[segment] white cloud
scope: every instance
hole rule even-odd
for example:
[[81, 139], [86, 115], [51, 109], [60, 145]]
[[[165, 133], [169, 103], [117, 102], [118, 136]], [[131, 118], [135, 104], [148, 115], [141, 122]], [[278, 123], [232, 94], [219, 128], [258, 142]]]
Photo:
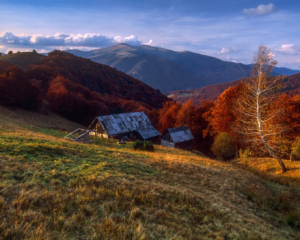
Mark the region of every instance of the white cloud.
[[54, 35], [49, 35], [43, 36], [39, 34], [28, 36], [23, 34], [21, 35], [16, 35], [10, 32], [5, 32], [0, 35], [0, 44], [7, 47], [15, 46], [22, 47], [29, 46], [38, 48], [51, 47], [83, 47], [96, 48], [105, 47], [119, 43], [127, 43], [131, 45], [139, 45], [143, 44], [142, 41], [139, 41], [137, 36], [132, 35], [124, 38], [120, 36], [113, 37], [114, 38], [99, 34], [98, 33], [72, 34], [57, 33]]
[[293, 44], [283, 44], [280, 48], [276, 49], [277, 52], [285, 54], [293, 55], [297, 55], [299, 54], [300, 56], [300, 46], [297, 46]]
[[123, 38], [124, 37], [118, 36], [114, 37], [115, 44], [116, 43], [126, 43], [132, 45], [141, 45], [142, 43], [142, 42], [138, 40], [138, 39], [135, 35], [131, 35], [131, 36]]
[[240, 51], [239, 49], [235, 48], [222, 48], [221, 51], [217, 52], [217, 54], [225, 54], [226, 53], [227, 54], [232, 53], [236, 53]]
[[145, 43], [145, 45], [150, 45], [151, 47], [152, 42], [153, 42], [151, 38], [148, 43]]
[[271, 4], [266, 5], [262, 4], [255, 8], [244, 9], [243, 12], [244, 13], [250, 16], [261, 16], [269, 14], [276, 11], [276, 9], [274, 5], [270, 3]]

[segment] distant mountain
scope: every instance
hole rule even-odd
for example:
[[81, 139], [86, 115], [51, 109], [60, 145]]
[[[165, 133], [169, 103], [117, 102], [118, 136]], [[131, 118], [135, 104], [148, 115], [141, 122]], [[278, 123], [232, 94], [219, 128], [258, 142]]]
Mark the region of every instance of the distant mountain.
[[277, 67], [272, 71], [280, 75], [284, 75], [289, 76], [295, 74], [300, 73], [300, 70], [295, 70], [282, 67]]
[[126, 44], [120, 44], [109, 47], [85, 52], [77, 50], [68, 50], [66, 51], [78, 56], [84, 57], [96, 62], [108, 65], [126, 73], [163, 92], [166, 92], [179, 89], [190, 89], [207, 85], [204, 80], [200, 80], [188, 72], [174, 61], [159, 56], [159, 54], [149, 53], [142, 46], [136, 47], [130, 46]]
[[1, 57], [2, 56], [7, 55], [4, 53], [0, 52]]
[[[272, 70], [272, 75], [275, 76], [280, 75], [284, 75], [289, 76], [295, 74], [300, 73], [300, 70], [295, 70], [283, 67], [275, 67], [273, 71]], [[252, 67], [253, 65], [254, 64], [250, 64], [248, 65]]]
[[[94, 61], [108, 65], [126, 73], [165, 93], [176, 90], [194, 89], [220, 83], [228, 82], [250, 76], [251, 72], [251, 66], [239, 63], [228, 62], [212, 57], [187, 51], [179, 52], [161, 48], [144, 45], [138, 46], [131, 46], [127, 44], [118, 44], [116, 45], [91, 51], [69, 50], [66, 51], [81, 57], [88, 58]], [[287, 71], [290, 69], [279, 69], [279, 71]], [[292, 75], [294, 72], [290, 72]]]
[[[200, 105], [202, 100], [206, 99], [207, 100], [216, 100], [223, 92], [225, 90], [228, 88], [236, 85], [244, 79], [240, 79], [235, 81], [219, 84], [208, 86], [202, 88], [191, 90], [181, 90], [167, 93], [166, 95], [170, 98], [172, 98], [176, 101], [182, 104], [189, 100], [191, 100], [194, 104], [198, 106]], [[298, 73], [293, 75], [286, 77], [283, 83], [283, 87], [282, 92], [283, 92], [289, 95], [293, 96], [297, 94], [300, 94], [300, 73]]]

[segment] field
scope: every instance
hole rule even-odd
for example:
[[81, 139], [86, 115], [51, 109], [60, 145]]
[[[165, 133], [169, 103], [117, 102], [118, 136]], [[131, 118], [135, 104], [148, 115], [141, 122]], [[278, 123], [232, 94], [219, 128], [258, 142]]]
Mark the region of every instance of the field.
[[[79, 144], [62, 139], [66, 132], [49, 128], [40, 123], [41, 126], [32, 126], [27, 122], [8, 119], [0, 115], [0, 239], [175, 239], [300, 239], [299, 202], [300, 195], [298, 178], [295, 173], [292, 180], [286, 177], [284, 182], [281, 175], [270, 168], [268, 175], [262, 174], [257, 166], [240, 162], [224, 163], [208, 159], [199, 153], [170, 149], [155, 145], [155, 152], [132, 151], [132, 143], [118, 145], [115, 140], [99, 139], [91, 144]], [[292, 168], [300, 168], [300, 162], [295, 162]]]

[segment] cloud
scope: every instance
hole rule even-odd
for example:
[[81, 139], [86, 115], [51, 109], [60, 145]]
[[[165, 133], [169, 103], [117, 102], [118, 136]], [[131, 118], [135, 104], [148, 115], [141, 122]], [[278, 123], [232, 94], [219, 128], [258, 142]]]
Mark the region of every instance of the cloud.
[[223, 54], [228, 53], [226, 54], [231, 53], [236, 53], [240, 51], [239, 49], [235, 48], [222, 48], [220, 52], [216, 53], [219, 54]]
[[132, 45], [141, 45], [142, 43], [142, 42], [138, 40], [138, 39], [135, 35], [131, 35], [131, 36], [123, 38], [120, 36], [116, 36], [114, 39], [115, 43], [126, 43]]
[[148, 43], [145, 43], [145, 45], [150, 45], [151, 47], [152, 42], [153, 42], [151, 38]]
[[276, 49], [276, 52], [285, 54], [290, 55], [300, 55], [300, 46], [297, 46], [293, 44], [283, 44], [280, 48]]
[[82, 47], [97, 48], [110, 46], [119, 43], [127, 43], [131, 45], [140, 45], [144, 43], [138, 40], [138, 37], [133, 35], [124, 38], [120, 36], [113, 37], [114, 38], [99, 34], [94, 33], [78, 34], [77, 35], [71, 34], [57, 33], [53, 36], [47, 35], [48, 36], [37, 35], [33, 35], [29, 36], [25, 35], [15, 35], [10, 32], [5, 32], [0, 35], [0, 45], [8, 46], [13, 47], [33, 47], [37, 48], [56, 47]]
[[246, 7], [243, 11], [243, 13], [244, 13], [250, 16], [261, 16], [269, 14], [276, 11], [276, 9], [274, 5], [270, 3], [271, 4], [266, 5], [262, 4], [260, 5], [256, 8], [252, 8], [246, 9]]

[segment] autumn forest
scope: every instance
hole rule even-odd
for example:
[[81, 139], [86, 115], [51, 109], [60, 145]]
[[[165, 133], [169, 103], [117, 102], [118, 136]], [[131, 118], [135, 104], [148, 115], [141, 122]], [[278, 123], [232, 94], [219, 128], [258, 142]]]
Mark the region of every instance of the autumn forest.
[[[226, 133], [232, 148], [223, 158], [230, 159], [241, 149], [247, 149], [257, 156], [265, 156], [269, 154], [259, 141], [250, 143], [250, 139], [239, 131], [241, 115], [238, 104], [248, 90], [246, 86], [247, 78], [228, 88], [215, 100], [201, 100], [195, 105], [190, 99], [181, 104], [169, 98], [138, 80], [112, 68], [68, 53], [55, 50], [46, 56], [39, 65], [30, 65], [27, 71], [1, 61], [0, 90], [0, 104], [12, 108], [16, 107], [48, 113], [52, 111], [75, 122], [88, 126], [95, 116], [134, 111], [144, 111], [148, 116], [155, 127], [161, 132], [169, 128], [187, 125], [194, 136], [194, 148], [211, 157], [216, 157], [216, 152], [211, 150], [215, 141], [221, 133]], [[292, 146], [300, 132], [300, 94], [287, 94], [280, 87], [278, 93], [264, 110], [264, 114], [270, 116], [277, 112], [270, 120], [269, 124], [282, 126], [280, 134], [272, 136], [272, 145], [280, 156], [286, 158], [290, 156]], [[275, 78], [270, 76], [267, 80], [272, 82]]]

